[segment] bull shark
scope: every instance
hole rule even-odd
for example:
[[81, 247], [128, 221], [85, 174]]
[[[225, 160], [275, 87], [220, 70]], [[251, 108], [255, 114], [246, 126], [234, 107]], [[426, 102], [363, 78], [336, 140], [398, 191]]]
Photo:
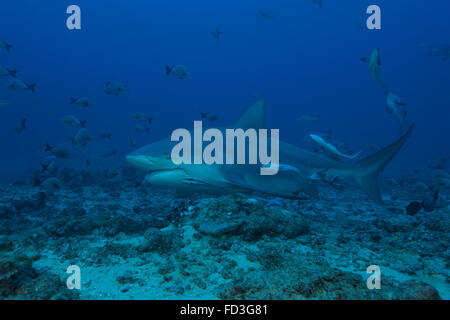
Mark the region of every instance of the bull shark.
[[[333, 160], [319, 154], [308, 151], [282, 141], [279, 142], [280, 169], [276, 175], [260, 175], [260, 165], [178, 164], [174, 164], [171, 159], [171, 151], [176, 142], [172, 142], [169, 137], [143, 147], [126, 156], [127, 162], [136, 167], [147, 171], [146, 181], [152, 185], [174, 188], [182, 194], [197, 193], [219, 194], [234, 193], [255, 193], [293, 199], [318, 198], [317, 179], [313, 178], [318, 176], [323, 177], [324, 181], [333, 181], [337, 179], [351, 177], [355, 179], [371, 199], [381, 204], [383, 203], [377, 181], [377, 176], [400, 150], [412, 132], [413, 125], [405, 134], [388, 146], [355, 163], [349, 163]], [[254, 129], [265, 128], [265, 100], [259, 100], [244, 112], [238, 121], [229, 128]], [[225, 128], [216, 128], [223, 131]]]

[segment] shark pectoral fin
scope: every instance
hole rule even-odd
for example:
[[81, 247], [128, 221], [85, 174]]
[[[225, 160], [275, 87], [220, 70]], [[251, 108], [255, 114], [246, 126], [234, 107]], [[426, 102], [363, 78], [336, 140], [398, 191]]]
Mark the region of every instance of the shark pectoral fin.
[[[231, 179], [227, 179], [228, 184], [234, 188], [236, 192], [243, 191], [271, 195], [277, 197], [293, 199], [302, 200], [310, 199], [302, 196], [298, 193], [291, 193], [287, 194], [265, 189], [257, 185], [250, 184], [243, 180], [239, 178], [233, 178]], [[319, 192], [312, 192], [311, 196], [314, 197]]]
[[227, 184], [233, 187], [237, 188], [237, 192], [240, 190], [250, 191], [255, 190], [255, 187], [254, 186], [249, 184], [248, 182], [244, 181], [244, 179], [238, 175], [228, 175], [225, 180]]

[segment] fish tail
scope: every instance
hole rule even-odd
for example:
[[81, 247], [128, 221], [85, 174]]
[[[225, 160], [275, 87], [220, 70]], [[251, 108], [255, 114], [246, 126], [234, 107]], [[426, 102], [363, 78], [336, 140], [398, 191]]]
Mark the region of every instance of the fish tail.
[[6, 44], [5, 47], [6, 51], [9, 52], [10, 52], [10, 50], [13, 46], [10, 44]]
[[74, 104], [77, 100], [77, 98], [70, 97], [70, 104]]
[[166, 75], [168, 75], [172, 72], [172, 68], [169, 66], [164, 67], [166, 68]]
[[48, 152], [52, 150], [54, 148], [47, 142], [46, 141], [45, 152]]
[[361, 186], [371, 199], [383, 205], [383, 203], [377, 180], [379, 174], [400, 150], [413, 131], [414, 125], [411, 125], [406, 133], [398, 139], [388, 146], [363, 159], [357, 163], [357, 168], [350, 174]]
[[33, 83], [28, 85], [28, 89], [32, 92], [35, 92], [36, 84], [37, 83]]
[[41, 173], [43, 173], [49, 170], [48, 169], [48, 168], [50, 164], [51, 163], [47, 164], [41, 163]]

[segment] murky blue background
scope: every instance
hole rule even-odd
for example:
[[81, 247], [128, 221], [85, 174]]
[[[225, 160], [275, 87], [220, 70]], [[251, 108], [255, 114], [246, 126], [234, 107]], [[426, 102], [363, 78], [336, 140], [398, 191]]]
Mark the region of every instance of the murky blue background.
[[[155, 0], [113, 1], [99, 0], [55, 1], [16, 0], [1, 2], [0, 7], [0, 38], [14, 45], [10, 53], [0, 49], [0, 64], [20, 70], [18, 77], [28, 83], [37, 82], [36, 93], [16, 92], [6, 88], [7, 77], [0, 78], [0, 101], [7, 101], [11, 104], [0, 108], [0, 181], [7, 181], [29, 174], [47, 156], [43, 151], [45, 143], [66, 143], [74, 130], [60, 121], [68, 113], [88, 121], [88, 128], [95, 137], [91, 147], [107, 145], [120, 151], [115, 158], [106, 160], [98, 166], [112, 166], [124, 163], [124, 155], [131, 151], [129, 140], [134, 138], [139, 146], [169, 135], [172, 130], [181, 127], [191, 128], [201, 111], [216, 113], [219, 117], [217, 125], [229, 124], [259, 96], [267, 99], [268, 127], [280, 129], [281, 139], [307, 148], [313, 145], [304, 141], [304, 136], [314, 130], [332, 130], [334, 139], [346, 142], [356, 152], [369, 143], [384, 145], [398, 137], [398, 123], [386, 110], [383, 92], [360, 59], [378, 46], [381, 50], [381, 76], [391, 89], [407, 103], [408, 121], [416, 124], [414, 135], [388, 169], [396, 172], [423, 167], [440, 156], [449, 154], [450, 61], [427, 55], [427, 46], [450, 42], [449, 2], [445, 0], [423, 1], [375, 1], [382, 8], [382, 31], [365, 30], [366, 9], [373, 1], [325, 0], [322, 10], [310, 2], [299, 0], [209, 1]], [[72, 4], [80, 5], [82, 12], [82, 31], [69, 31], [66, 27], [66, 7]], [[130, 115], [137, 110], [155, 117], [148, 134], [138, 134], [132, 130], [136, 122]], [[165, 65], [182, 64], [188, 67], [192, 77], [181, 81], [165, 75]], [[127, 84], [130, 91], [118, 97], [106, 95], [102, 87], [107, 80]], [[85, 96], [92, 100], [93, 106], [87, 110], [69, 103], [69, 96]], [[320, 114], [321, 122], [304, 125], [297, 121], [302, 114]], [[255, 13], [259, 10], [269, 10], [277, 15], [276, 21], [260, 19]], [[28, 129], [20, 135], [15, 132], [16, 123], [23, 117], [28, 118]], [[113, 142], [100, 140], [97, 134], [105, 130], [113, 134]], [[220, 44], [209, 34], [217, 27], [224, 33]]]

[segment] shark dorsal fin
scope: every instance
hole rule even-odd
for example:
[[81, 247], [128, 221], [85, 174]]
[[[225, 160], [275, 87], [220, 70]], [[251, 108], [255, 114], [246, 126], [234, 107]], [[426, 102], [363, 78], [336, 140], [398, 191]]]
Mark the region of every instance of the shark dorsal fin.
[[265, 100], [261, 99], [248, 108], [234, 125], [235, 128], [240, 128], [245, 129], [252, 128], [256, 129], [265, 128]]

